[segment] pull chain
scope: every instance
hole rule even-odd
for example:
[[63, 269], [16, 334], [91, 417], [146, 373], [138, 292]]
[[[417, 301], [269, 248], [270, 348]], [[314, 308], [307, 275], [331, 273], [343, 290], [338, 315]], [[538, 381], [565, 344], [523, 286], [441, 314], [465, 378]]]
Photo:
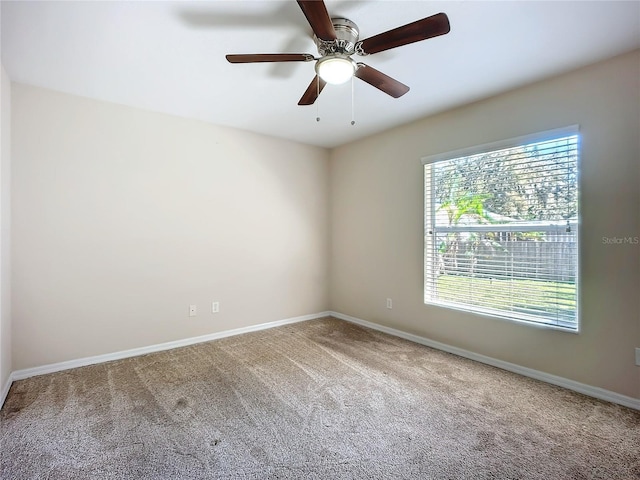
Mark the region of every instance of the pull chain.
[[319, 88], [320, 81], [320, 77], [318, 76], [316, 76], [316, 80], [317, 94], [315, 104], [316, 102], [316, 110], [317, 114], [316, 121], [318, 122], [320, 121], [319, 110], [319, 100], [318, 102], [320, 91], [320, 86]]
[[[355, 94], [354, 83], [354, 78], [352, 75], [351, 80], [351, 126], [355, 125], [355, 102], [354, 98]], [[320, 92], [320, 81], [319, 77], [316, 77], [316, 88], [317, 94], [315, 103], [316, 107], [316, 122], [320, 122], [319, 105], [318, 99]]]
[[355, 106], [354, 99], [354, 78], [352, 75], [351, 80], [351, 126], [355, 125], [355, 109], [354, 104]]

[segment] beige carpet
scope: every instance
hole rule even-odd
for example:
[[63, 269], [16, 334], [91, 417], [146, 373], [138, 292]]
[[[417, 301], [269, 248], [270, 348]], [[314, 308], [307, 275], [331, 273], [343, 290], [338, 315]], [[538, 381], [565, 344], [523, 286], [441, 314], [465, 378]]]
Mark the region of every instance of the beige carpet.
[[400, 479], [640, 479], [640, 413], [334, 319], [321, 319], [215, 341], [209, 343], [42, 376], [15, 382], [0, 414], [0, 478], [5, 479]]

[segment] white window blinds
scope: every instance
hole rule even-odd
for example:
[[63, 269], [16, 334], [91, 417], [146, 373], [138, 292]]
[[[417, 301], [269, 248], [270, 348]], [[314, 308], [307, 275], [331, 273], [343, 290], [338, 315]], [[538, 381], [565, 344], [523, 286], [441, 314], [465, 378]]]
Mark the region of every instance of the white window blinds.
[[555, 326], [562, 329], [578, 330], [578, 135], [576, 126], [458, 152], [423, 159], [425, 179], [425, 217], [424, 288], [425, 302], [515, 320]]

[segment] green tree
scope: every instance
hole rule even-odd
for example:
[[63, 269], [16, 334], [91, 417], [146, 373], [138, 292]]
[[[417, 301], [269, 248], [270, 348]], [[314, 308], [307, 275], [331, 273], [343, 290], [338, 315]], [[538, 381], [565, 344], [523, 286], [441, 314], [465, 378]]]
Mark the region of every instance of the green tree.
[[[485, 212], [484, 203], [491, 196], [484, 194], [465, 194], [464, 196], [451, 198], [442, 203], [438, 209], [446, 212], [450, 226], [458, 226], [460, 221], [464, 217], [471, 218], [480, 223], [488, 223], [492, 222]], [[446, 239], [440, 242], [439, 249], [443, 264], [442, 267], [445, 271], [449, 265], [454, 272], [459, 269], [458, 260], [460, 253], [461, 237], [458, 231], [447, 233]], [[471, 273], [478, 258], [472, 253], [477, 250], [483, 238], [476, 234], [471, 234], [471, 252], [465, 252], [465, 255], [469, 256]]]

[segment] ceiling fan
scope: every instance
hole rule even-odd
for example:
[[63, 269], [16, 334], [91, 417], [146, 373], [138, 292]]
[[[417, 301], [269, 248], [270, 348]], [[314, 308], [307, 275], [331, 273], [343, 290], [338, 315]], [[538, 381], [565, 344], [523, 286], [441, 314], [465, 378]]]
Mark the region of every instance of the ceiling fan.
[[323, 0], [296, 0], [314, 32], [314, 38], [320, 57], [316, 58], [311, 54], [226, 54], [226, 59], [231, 63], [288, 62], [303, 62], [316, 61], [315, 69], [316, 75], [299, 101], [298, 105], [313, 105], [326, 83], [335, 84], [343, 83], [355, 76], [393, 97], [398, 98], [409, 91], [409, 87], [366, 64], [354, 61], [350, 56], [355, 55], [365, 56], [445, 34], [451, 31], [447, 14], [439, 13], [376, 35], [360, 41], [358, 26], [347, 18], [330, 18]]

